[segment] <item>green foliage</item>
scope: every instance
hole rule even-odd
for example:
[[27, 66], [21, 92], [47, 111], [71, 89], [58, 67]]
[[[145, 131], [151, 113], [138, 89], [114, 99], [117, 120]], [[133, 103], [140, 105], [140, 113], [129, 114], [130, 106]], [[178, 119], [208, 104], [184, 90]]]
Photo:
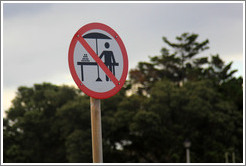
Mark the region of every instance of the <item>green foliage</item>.
[[[66, 155], [66, 140], [69, 146], [71, 141], [69, 136], [78, 129], [84, 131], [84, 135], [88, 135], [90, 124], [88, 109], [89, 108], [88, 97], [86, 97], [79, 95], [79, 91], [73, 88], [65, 86], [57, 86], [47, 83], [42, 84], [35, 84], [32, 88], [24, 87], [18, 88], [17, 96], [13, 101], [13, 106], [8, 110], [6, 120], [5, 118], [4, 132], [6, 136], [4, 139], [4, 151], [5, 155], [4, 162], [45, 162], [49, 163], [56, 162], [68, 162], [72, 157], [70, 154], [70, 148], [68, 148], [68, 155]], [[88, 129], [85, 131], [82, 129]]]
[[202, 57], [198, 55], [208, 49], [208, 39], [201, 42], [197, 41], [199, 35], [195, 34], [184, 33], [176, 38], [177, 42], [175, 43], [170, 42], [166, 37], [163, 37], [163, 42], [169, 47], [163, 47], [161, 50], [161, 55], [150, 57], [150, 62], [139, 62], [137, 68], [130, 71], [130, 77], [133, 84], [138, 84], [143, 85], [139, 89], [138, 93], [142, 94], [145, 92], [149, 93], [150, 90], [154, 83], [161, 80], [166, 79], [170, 80], [180, 85], [187, 81], [196, 81], [206, 79], [211, 79], [215, 84], [219, 84], [231, 79], [233, 75], [237, 70], [231, 70], [232, 61], [226, 65], [224, 63], [222, 59], [220, 59], [219, 55], [213, 55], [209, 58], [210, 57]]
[[76, 130], [72, 132], [66, 139], [65, 146], [66, 144], [66, 154], [68, 161], [69, 162], [73, 162], [77, 163], [84, 162], [88, 162], [88, 163], [92, 161], [92, 154], [90, 148], [91, 150], [91, 143], [90, 139], [91, 137], [90, 132], [85, 132], [82, 130]]
[[[130, 71], [130, 80], [126, 82], [121, 91], [114, 96], [101, 102], [102, 116], [103, 160], [107, 163], [186, 163], [184, 141], [188, 138], [192, 144], [190, 149], [191, 155], [191, 162], [202, 163], [225, 163], [225, 152], [234, 153], [236, 162], [243, 162], [243, 79], [234, 77], [235, 70], [231, 70], [232, 62], [226, 65], [218, 55], [213, 55], [209, 57], [202, 57], [197, 55], [208, 49], [208, 39], [198, 43], [198, 35], [185, 33], [176, 38], [176, 42], [172, 42], [164, 37], [163, 41], [169, 47], [161, 49], [161, 55], [150, 57], [150, 62], [139, 62], [138, 66]], [[3, 119], [3, 163], [67, 163], [88, 163], [92, 162], [90, 108], [89, 98], [73, 87], [53, 85], [49, 83], [36, 84], [32, 87], [19, 87], [15, 98], [10, 109], [6, 112], [7, 117]]]

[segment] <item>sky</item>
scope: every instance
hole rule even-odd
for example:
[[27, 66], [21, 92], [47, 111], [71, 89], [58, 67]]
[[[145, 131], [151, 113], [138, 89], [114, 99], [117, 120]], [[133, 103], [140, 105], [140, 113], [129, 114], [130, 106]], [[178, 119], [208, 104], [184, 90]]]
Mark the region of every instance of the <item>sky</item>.
[[203, 41], [209, 38], [209, 45], [210, 49], [206, 50], [202, 55], [207, 56], [218, 54], [227, 63], [233, 61], [232, 69], [237, 69], [236, 77], [244, 76], [244, 37], [245, 33], [244, 29], [245, 25], [244, 20], [244, 3], [228, 2], [227, 1], [214, 3], [212, 1], [205, 3], [192, 1], [192, 3], [178, 2], [171, 2], [167, 3], [161, 2], [122, 2], [118, 3], [114, 2], [94, 2], [72, 3], [68, 2], [42, 3], [11, 3], [6, 1], [1, 3], [2, 19], [1, 30], [1, 52], [2, 100], [2, 109], [7, 110], [11, 105], [11, 100], [14, 98], [19, 86], [26, 86], [30, 87], [36, 83], [48, 82], [59, 85], [63, 84], [76, 86], [69, 69], [68, 62], [68, 51], [71, 40], [77, 30], [88, 23], [97, 22], [105, 24], [109, 26], [117, 32], [121, 38], [126, 48], [129, 62], [129, 70], [135, 68], [140, 61], [148, 61], [150, 56], [160, 55], [160, 51], [162, 47], [166, 47], [162, 39], [165, 35], [170, 41], [175, 41], [175, 37], [180, 35], [185, 32], [199, 34], [198, 41]]

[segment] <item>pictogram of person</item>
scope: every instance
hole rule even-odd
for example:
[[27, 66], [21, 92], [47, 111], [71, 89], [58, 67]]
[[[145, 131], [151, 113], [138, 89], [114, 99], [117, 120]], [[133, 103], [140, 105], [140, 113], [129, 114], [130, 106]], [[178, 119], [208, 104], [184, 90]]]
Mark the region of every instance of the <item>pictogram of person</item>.
[[[109, 69], [113, 74], [114, 76], [115, 74], [115, 67], [117, 63], [116, 63], [113, 52], [108, 50], [104, 50], [99, 57], [101, 60], [104, 56], [104, 63]], [[104, 45], [106, 49], [109, 49], [110, 45], [107, 41]], [[109, 79], [107, 75], [106, 76], [106, 81], [109, 81]]]

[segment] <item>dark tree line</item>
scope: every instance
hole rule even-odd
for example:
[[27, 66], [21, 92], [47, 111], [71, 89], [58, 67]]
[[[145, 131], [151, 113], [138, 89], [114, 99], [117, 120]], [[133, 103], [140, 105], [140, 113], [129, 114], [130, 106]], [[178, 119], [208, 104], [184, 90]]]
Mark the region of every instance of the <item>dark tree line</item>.
[[[243, 162], [243, 79], [232, 76], [237, 71], [231, 69], [232, 62], [227, 64], [217, 55], [200, 57], [201, 53], [208, 49], [209, 40], [198, 42], [198, 34], [184, 33], [176, 38], [173, 43], [164, 37], [163, 39], [165, 46], [161, 51], [161, 55], [151, 56], [149, 62], [139, 62], [137, 68], [130, 70], [130, 78], [119, 93], [108, 99], [102, 100], [102, 129], [104, 162], [123, 163], [153, 162], [160, 163], [185, 163], [185, 150], [183, 144], [186, 139], [191, 140], [191, 162], [204, 163], [225, 163], [225, 153], [231, 154], [235, 153], [235, 162]], [[65, 86], [59, 86], [48, 83], [36, 84], [31, 87], [19, 87], [15, 98], [12, 102], [12, 106], [7, 112], [7, 116], [3, 120], [3, 162], [19, 163], [34, 162], [40, 163], [92, 162], [90, 112], [89, 97], [85, 95], [76, 88]]]

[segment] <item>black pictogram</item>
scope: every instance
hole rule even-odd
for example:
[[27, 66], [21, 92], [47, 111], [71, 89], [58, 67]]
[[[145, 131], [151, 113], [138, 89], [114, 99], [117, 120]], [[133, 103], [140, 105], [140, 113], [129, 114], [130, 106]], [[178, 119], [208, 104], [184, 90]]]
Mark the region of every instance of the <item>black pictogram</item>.
[[[106, 50], [102, 52], [99, 58], [102, 59], [104, 56], [104, 62], [105, 64], [113, 74], [114, 76], [115, 74], [115, 66], [117, 66], [120, 64], [116, 63], [113, 52], [111, 51]], [[105, 48], [107, 49], [111, 46], [110, 45], [107, 41], [105, 44]], [[106, 76], [106, 81], [109, 81], [109, 79], [107, 75]]]
[[84, 55], [81, 61], [84, 62], [90, 62], [88, 57], [87, 54], [84, 54]]
[[[99, 58], [102, 59], [104, 56], [104, 63], [109, 69], [113, 74], [115, 77], [115, 66], [119, 66], [119, 65], [115, 60], [115, 59], [114, 55], [112, 51], [106, 50], [104, 50], [101, 54]], [[98, 81], [102, 81], [99, 74], [99, 67], [97, 63], [95, 62], [90, 62], [88, 57], [85, 53], [81, 61], [82, 62], [76, 62], [78, 63], [76, 64], [81, 66], [81, 78], [83, 82], [84, 80], [83, 65], [95, 65], [97, 66], [97, 70], [98, 78], [95, 80]], [[98, 39], [112, 39], [106, 35], [96, 32], [93, 33], [90, 33], [83, 36], [83, 38], [92, 39], [96, 39], [96, 53], [98, 56]], [[107, 50], [110, 47], [110, 45], [107, 41], [104, 45]], [[109, 81], [109, 79], [107, 75], [106, 76], [106, 81]]]

